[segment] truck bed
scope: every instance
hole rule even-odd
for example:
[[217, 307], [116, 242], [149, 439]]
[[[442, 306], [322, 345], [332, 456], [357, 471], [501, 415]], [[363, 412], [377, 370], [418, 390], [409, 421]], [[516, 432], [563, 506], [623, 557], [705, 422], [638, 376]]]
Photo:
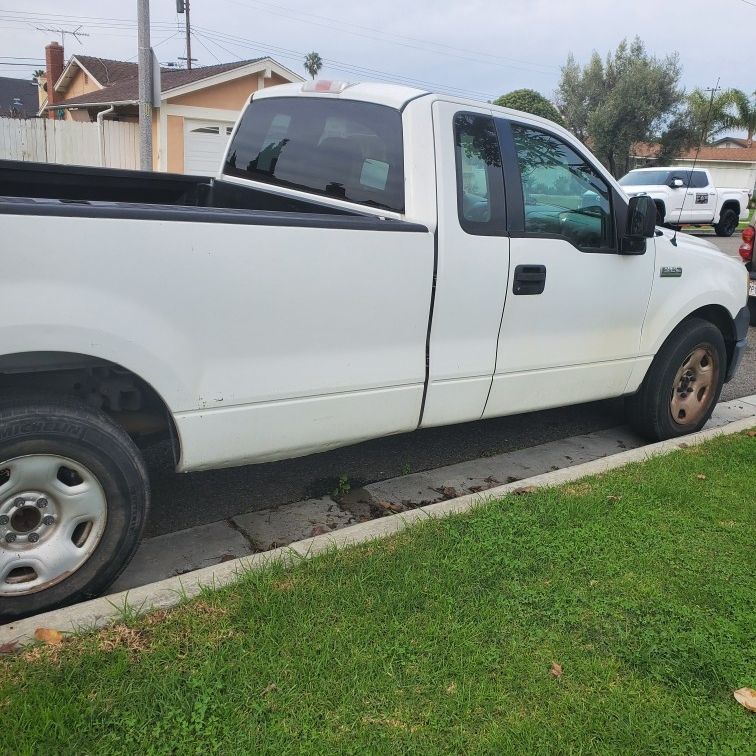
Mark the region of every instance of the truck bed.
[[[164, 173], [0, 160], [0, 195], [3, 199], [1, 212], [9, 212], [8, 207], [29, 208], [24, 213], [70, 214], [87, 215], [84, 208], [91, 207], [91, 214], [102, 215], [106, 209], [118, 208], [120, 213], [128, 212], [128, 205], [139, 206], [132, 209], [143, 217], [153, 205], [152, 218], [159, 211], [164, 213], [173, 208], [187, 220], [198, 219], [185, 211], [192, 209], [240, 211], [235, 213], [210, 213], [214, 219], [225, 217], [228, 222], [242, 222], [243, 211], [262, 211], [268, 213], [312, 213], [322, 215], [353, 216], [370, 219], [376, 216], [345, 210], [312, 200], [307, 200], [207, 177]], [[34, 201], [19, 202], [20, 198]], [[70, 209], [63, 213], [65, 205]]]

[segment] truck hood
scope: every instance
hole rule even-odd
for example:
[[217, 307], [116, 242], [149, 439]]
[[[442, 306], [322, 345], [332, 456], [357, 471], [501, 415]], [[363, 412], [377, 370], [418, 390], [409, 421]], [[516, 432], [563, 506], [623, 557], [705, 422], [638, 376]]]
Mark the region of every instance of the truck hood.
[[[716, 245], [704, 238], [683, 232], [677, 232], [676, 239], [678, 248], [706, 251], [717, 256], [728, 258], [731, 257], [720, 250]], [[671, 242], [675, 236], [675, 232], [671, 229], [661, 227], [657, 227], [657, 233], [660, 231], [663, 237]]]
[[636, 196], [642, 194], [654, 195], [655, 194], [664, 194], [668, 188], [666, 185], [640, 185], [638, 186], [622, 186], [624, 193], [629, 197]]
[[661, 232], [661, 236], [656, 237], [658, 258], [661, 264], [667, 264], [668, 259], [684, 256], [695, 256], [702, 260], [707, 260], [709, 264], [720, 266], [737, 271], [736, 276], [742, 277], [743, 265], [739, 259], [727, 254], [706, 239], [686, 233], [678, 232], [676, 239], [676, 247], [672, 245], [671, 241], [675, 235], [673, 230], [665, 228], [657, 227], [657, 233]]

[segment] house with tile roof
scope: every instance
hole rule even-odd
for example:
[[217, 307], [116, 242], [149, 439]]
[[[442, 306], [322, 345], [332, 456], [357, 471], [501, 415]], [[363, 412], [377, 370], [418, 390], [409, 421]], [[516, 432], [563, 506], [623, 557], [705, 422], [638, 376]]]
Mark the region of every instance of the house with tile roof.
[[[303, 81], [302, 77], [267, 56], [253, 59], [187, 69], [163, 68], [160, 73], [160, 106], [153, 110], [153, 140], [155, 168], [178, 173], [212, 174], [217, 171], [234, 122], [251, 94], [259, 89], [286, 83]], [[94, 121], [101, 112], [106, 119], [137, 122], [138, 118], [138, 68], [136, 63], [76, 54], [65, 63], [63, 46], [54, 41], [45, 48], [47, 90], [40, 107], [40, 114], [52, 118], [80, 121]]]

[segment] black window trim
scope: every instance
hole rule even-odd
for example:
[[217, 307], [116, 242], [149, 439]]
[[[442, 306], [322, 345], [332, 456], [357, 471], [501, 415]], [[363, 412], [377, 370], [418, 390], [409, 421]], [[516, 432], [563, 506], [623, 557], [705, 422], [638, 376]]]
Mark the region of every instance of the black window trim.
[[[583, 253], [594, 254], [619, 254], [619, 245], [618, 230], [620, 226], [621, 215], [623, 221], [626, 215], [626, 205], [611, 184], [605, 180], [602, 173], [598, 170], [594, 160], [588, 158], [586, 153], [565, 140], [559, 135], [543, 127], [523, 121], [517, 121], [494, 114], [504, 168], [505, 188], [509, 213], [509, 234], [511, 238], [539, 238], [560, 240], [565, 241]], [[610, 213], [613, 221], [612, 225], [613, 247], [579, 247], [564, 235], [539, 232], [526, 231], [524, 226], [525, 218], [522, 179], [512, 128], [513, 124], [538, 131], [557, 139], [568, 147], [592, 167], [607, 185], [609, 189]], [[620, 208], [624, 208], [625, 212], [621, 212]]]
[[[496, 125], [496, 120], [490, 112], [486, 113], [464, 110], [454, 111], [452, 122], [453, 145], [455, 156], [455, 174], [458, 223], [463, 231], [472, 236], [504, 237], [509, 236], [506, 183], [506, 179], [503, 169], [505, 160], [502, 151], [500, 138], [497, 139], [499, 148], [499, 153], [502, 169], [498, 172], [488, 169], [489, 176], [499, 174], [500, 182], [498, 186], [493, 186], [490, 193], [491, 207], [491, 220], [485, 224], [477, 224], [465, 218], [463, 213], [462, 170], [460, 155], [456, 145], [457, 129], [456, 121], [459, 116], [467, 116], [490, 119], [494, 127], [494, 131], [498, 138], [498, 129]], [[495, 194], [500, 194], [498, 203]]]
[[[294, 187], [285, 182], [269, 181], [251, 177], [241, 173], [227, 172], [227, 165], [228, 149], [224, 158], [221, 175], [256, 183], [269, 187], [301, 192], [314, 197], [338, 201], [353, 206], [402, 215], [406, 215], [406, 182], [407, 172], [405, 147], [403, 109], [384, 104], [348, 98], [340, 98], [336, 101], [370, 105], [398, 113], [400, 126], [399, 137], [400, 161], [402, 173], [401, 192], [401, 209], [396, 209], [383, 205], [357, 201], [333, 196], [322, 192], [318, 192], [308, 189]], [[257, 100], [251, 99], [248, 106], [268, 100], [293, 100], [300, 102], [304, 99], [300, 96], [289, 95], [277, 97], [264, 97]], [[235, 126], [229, 141], [229, 149], [236, 136], [240, 125], [246, 111], [246, 108]], [[332, 98], [320, 96], [315, 96], [307, 99], [327, 100]]]

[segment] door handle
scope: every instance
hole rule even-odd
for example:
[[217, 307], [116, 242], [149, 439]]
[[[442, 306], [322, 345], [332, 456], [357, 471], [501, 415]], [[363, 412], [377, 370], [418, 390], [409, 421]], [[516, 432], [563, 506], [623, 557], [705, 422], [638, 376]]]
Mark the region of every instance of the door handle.
[[514, 272], [513, 294], [518, 295], [537, 295], [542, 293], [545, 289], [546, 277], [546, 267], [543, 265], [517, 265]]

